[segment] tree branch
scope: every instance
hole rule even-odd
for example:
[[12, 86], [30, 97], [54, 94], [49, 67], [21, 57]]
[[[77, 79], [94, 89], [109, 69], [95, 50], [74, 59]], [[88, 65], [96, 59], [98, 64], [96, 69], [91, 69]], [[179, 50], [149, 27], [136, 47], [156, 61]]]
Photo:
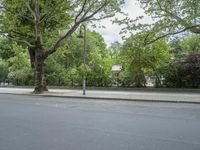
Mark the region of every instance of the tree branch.
[[[175, 35], [183, 32], [191, 29], [191, 28], [195, 28], [198, 26], [190, 26], [192, 27], [183, 28], [185, 29], [175, 32], [168, 33], [158, 37], [155, 39], [148, 42], [145, 41], [145, 44], [148, 45], [153, 43], [159, 40], [160, 39], [164, 38], [170, 35]], [[148, 34], [145, 39], [146, 41], [147, 37], [148, 35], [149, 37], [149, 34]]]
[[115, 15], [113, 14], [105, 16], [104, 16], [97, 18], [93, 18], [87, 20], [89, 21], [97, 21], [101, 20], [112, 17]]
[[31, 13], [34, 18], [36, 17], [35, 14], [35, 13], [30, 6], [28, 2], [27, 1], [26, 5], [28, 9]]
[[83, 6], [82, 7], [80, 11], [76, 16], [75, 19], [75, 24], [77, 22], [78, 18], [82, 13], [84, 10], [87, 3], [87, 0], [84, 0]]
[[29, 38], [35, 38], [28, 35], [18, 31], [11, 30], [11, 35], [13, 33], [19, 35], [20, 37]]
[[200, 34], [200, 28], [199, 30], [194, 28], [195, 27], [190, 28], [192, 25], [193, 27], [192, 23], [189, 23], [180, 17], [173, 13], [169, 11], [165, 8], [162, 7], [160, 2], [158, 1], [160, 0], [157, 0], [158, 5], [161, 11], [162, 11], [169, 15], [178, 21], [180, 25], [186, 28], [189, 28], [188, 30], [189, 30], [194, 33]]
[[30, 22], [34, 23], [34, 21], [30, 18], [26, 16], [22, 15], [18, 15], [20, 18], [29, 20]]
[[56, 51], [64, 42], [69, 36], [71, 36], [74, 31], [78, 28], [81, 23], [82, 22], [79, 22], [75, 23], [65, 35], [59, 39], [58, 40], [55, 44], [46, 51], [45, 54], [46, 57], [51, 54], [55, 52], [56, 52]]
[[85, 17], [86, 18], [81, 19], [84, 20], [81, 22], [83, 22], [91, 18], [95, 15], [108, 4], [107, 0], [106, 0], [104, 4], [91, 14], [90, 15]]
[[28, 47], [34, 47], [34, 45], [33, 45], [28, 42], [24, 40], [19, 40], [10, 36], [7, 36], [8, 38], [13, 40], [14, 41], [26, 44]]
[[107, 1], [108, 0], [106, 0], [104, 4], [100, 5], [102, 6], [95, 10], [92, 14], [91, 14], [87, 16], [86, 17], [87, 12], [82, 16], [80, 20], [74, 23], [74, 24], [69, 30], [66, 34], [59, 39], [58, 40], [55, 44], [46, 51], [45, 54], [46, 57], [51, 54], [55, 52], [57, 52], [55, 51], [59, 48], [57, 47], [60, 47], [69, 36], [71, 36], [74, 31], [78, 28], [81, 23], [87, 21], [95, 15], [103, 8], [108, 4]]

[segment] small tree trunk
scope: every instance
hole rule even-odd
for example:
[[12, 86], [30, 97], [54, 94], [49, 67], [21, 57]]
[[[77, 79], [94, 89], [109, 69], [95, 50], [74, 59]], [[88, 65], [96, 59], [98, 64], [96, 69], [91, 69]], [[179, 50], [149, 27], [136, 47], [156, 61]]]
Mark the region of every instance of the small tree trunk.
[[157, 88], [161, 87], [162, 84], [159, 76], [156, 74], [156, 76], [155, 87]]
[[35, 88], [33, 93], [38, 94], [45, 92], [43, 91], [48, 91], [47, 86], [46, 88], [46, 83], [44, 77], [44, 59], [45, 59], [42, 54], [38, 53], [36, 56], [35, 63]]
[[46, 82], [45, 73], [42, 74], [44, 74], [43, 79], [43, 89], [44, 91], [48, 91], [47, 85]]

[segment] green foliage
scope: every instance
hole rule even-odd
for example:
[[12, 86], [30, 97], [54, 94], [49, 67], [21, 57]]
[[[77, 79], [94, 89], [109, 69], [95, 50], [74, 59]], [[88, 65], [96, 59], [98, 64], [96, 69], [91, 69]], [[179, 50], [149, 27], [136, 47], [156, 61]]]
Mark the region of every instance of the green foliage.
[[171, 49], [169, 45], [163, 40], [158, 40], [160, 41], [157, 41], [150, 46], [148, 51], [147, 54], [148, 55], [146, 59], [147, 59], [148, 63], [148, 67], [145, 69], [145, 73], [146, 75], [151, 77], [155, 77], [155, 86], [157, 87], [161, 87], [162, 85], [162, 80], [163, 74], [165, 70], [164, 71], [165, 66], [169, 64], [174, 57], [173, 56], [171, 53]]
[[4, 61], [0, 60], [0, 81], [5, 81], [7, 79], [8, 73], [8, 64]]
[[146, 63], [146, 58], [145, 49], [142, 48], [142, 43], [140, 43], [140, 37], [137, 36], [137, 35], [129, 38], [124, 44], [122, 48], [122, 50], [121, 54], [123, 58], [122, 57], [123, 63], [125, 65], [123, 65], [126, 69], [124, 70], [128, 73], [125, 73], [126, 75], [125, 79], [126, 78], [130, 78], [129, 80], [133, 82], [128, 84], [132, 84], [135, 86], [140, 87], [144, 86], [144, 69], [147, 64]]
[[[109, 0], [111, 1], [103, 0], [99, 1], [93, 0], [73, 0], [69, 1], [63, 0], [3, 0], [2, 3], [2, 17], [0, 18], [1, 30], [3, 33], [7, 33], [11, 39], [29, 46], [34, 45], [39, 35], [44, 51], [53, 45], [69, 37], [78, 27], [82, 23], [87, 21], [91, 23], [96, 20], [99, 20], [113, 16], [117, 12], [121, 12], [119, 7], [123, 2], [125, 0]], [[62, 42], [55, 46], [57, 48], [61, 46], [63, 42]]]
[[112, 61], [110, 55], [110, 51], [106, 47], [105, 43], [102, 37], [98, 33], [87, 30], [86, 39], [86, 67], [84, 66], [83, 61], [83, 39], [80, 39], [75, 36], [73, 36], [68, 40], [66, 45], [59, 50], [54, 56], [50, 56], [45, 62], [46, 77], [48, 85], [55, 85], [76, 86], [81, 86], [82, 82], [83, 74], [86, 73], [87, 79], [87, 86], [108, 86], [112, 83], [110, 77], [111, 73]]
[[173, 35], [181, 33], [185, 31], [188, 31], [192, 33], [199, 34], [200, 34], [200, 1], [198, 0], [138, 0], [139, 3], [141, 7], [144, 11], [146, 16], [148, 16], [152, 18], [152, 20], [147, 23], [140, 23], [145, 21], [141, 20], [145, 17], [143, 16], [139, 16], [133, 20], [128, 17], [122, 20], [116, 21], [117, 22], [121, 25], [122, 24], [126, 26], [125, 28], [120, 32], [125, 34], [128, 32], [135, 33], [133, 32], [138, 31], [142, 34], [147, 34], [143, 37], [143, 41], [146, 43], [152, 43], [162, 38]]
[[0, 58], [1, 56], [0, 65], [0, 79], [4, 81], [7, 80], [15, 85], [33, 85], [33, 73], [30, 67], [30, 60], [28, 59], [28, 55], [25, 49], [21, 46], [14, 42], [12, 42], [4, 38], [2, 38], [1, 41]]
[[[73, 34], [82, 22], [91, 22], [112, 16], [117, 12], [121, 11], [119, 7], [124, 0], [96, 0], [73, 0], [69, 1], [59, 0], [2, 0], [2, 9], [0, 21], [0, 29], [4, 36], [0, 37], [0, 80], [10, 79], [14, 85], [33, 85], [33, 71], [30, 66], [30, 60], [32, 65], [36, 64], [35, 57], [37, 52], [42, 52], [45, 59], [45, 74], [47, 85], [78, 86], [82, 85], [83, 74], [87, 74], [87, 86], [110, 86], [112, 83], [111, 75], [112, 75], [111, 69], [113, 64], [123, 64], [123, 70], [120, 75], [122, 77], [120, 82], [124, 86], [131, 86], [142, 87], [146, 86], [146, 76], [156, 78], [156, 87], [163, 86], [163, 75], [165, 78], [165, 85], [175, 87], [199, 87], [199, 66], [200, 39], [198, 35], [184, 36], [180, 36], [172, 40], [168, 39], [169, 43], [163, 38], [169, 35], [173, 35], [188, 30], [193, 33], [199, 34], [199, 13], [199, 1], [191, 0], [192, 1], [182, 0], [171, 1], [161, 0], [138, 0], [145, 11], [145, 13], [155, 19], [153, 24], [138, 24], [127, 18], [123, 20], [120, 24], [124, 23], [128, 25], [127, 29], [131, 31], [139, 30], [141, 31], [127, 39], [123, 45], [117, 42], [112, 44], [110, 48], [107, 48], [102, 36], [94, 31], [86, 30], [86, 65], [83, 64], [84, 46], [84, 39], [79, 39]], [[135, 20], [137, 21], [143, 17], [139, 17]], [[30, 58], [27, 53], [29, 51]], [[10, 41], [15, 40], [15, 42]]]
[[[2, 4], [5, 9], [4, 10], [4, 17], [1, 18], [1, 24], [3, 24], [2, 28], [1, 29], [3, 32], [8, 33], [9, 37], [11, 37], [11, 39], [16, 41], [22, 44], [27, 44], [25, 43], [33, 44], [34, 41], [36, 37], [35, 32], [35, 27], [33, 14], [30, 11], [30, 9], [35, 9], [35, 0], [11, 0], [13, 1], [7, 0], [3, 0]], [[59, 32], [69, 26], [69, 23], [71, 23], [71, 16], [70, 16], [68, 11], [70, 7], [70, 3], [68, 1], [58, 0], [50, 0], [48, 1], [44, 0], [40, 0], [39, 2], [39, 6], [41, 18], [40, 28], [43, 39], [42, 38], [45, 49], [46, 48], [51, 44], [47, 41], [54, 39], [54, 40], [60, 36]]]
[[176, 57], [177, 57], [183, 53], [183, 51], [181, 43], [181, 39], [179, 38], [175, 38], [173, 39], [172, 39], [170, 43], [169, 43], [172, 50], [172, 54]]
[[111, 43], [111, 46], [109, 47], [110, 55], [112, 59], [112, 64], [117, 64], [121, 63], [120, 53], [121, 53], [122, 48], [122, 44], [118, 42]]
[[[55, 59], [56, 58], [52, 56], [48, 58], [45, 63], [46, 77], [46, 81], [48, 85], [63, 86], [68, 86], [66, 85], [70, 86], [72, 85], [71, 80], [71, 78], [76, 78], [70, 75], [72, 75], [73, 74], [73, 70], [75, 69], [76, 70], [75, 68], [72, 68], [72, 70], [71, 70], [62, 63], [61, 64], [60, 59], [64, 59], [63, 58], [61, 55], [59, 60], [58, 58]], [[57, 56], [55, 53], [55, 57], [56, 56], [58, 57], [58, 53]], [[75, 73], [76, 73], [76, 71], [74, 71]], [[77, 74], [74, 74], [74, 76], [75, 75]]]
[[[44, 62], [47, 58], [58, 50], [66, 42], [81, 24], [88, 22], [93, 23], [91, 22], [114, 16], [116, 12], [121, 12], [119, 7], [123, 2], [125, 0], [109, 0], [111, 1], [103, 0], [70, 0], [72, 1], [61, 0], [2, 0], [2, 9], [0, 20], [1, 33], [4, 33], [4, 35], [19, 43], [23, 43], [23, 46], [28, 46], [29, 53], [31, 62], [31, 67], [35, 69], [35, 76], [36, 80], [35, 85], [35, 93], [42, 93], [46, 86], [44, 78], [43, 66]], [[104, 57], [103, 45], [96, 40], [96, 45], [100, 48], [100, 52]], [[54, 76], [48, 74], [49, 82], [53, 81]], [[60, 83], [60, 78], [56, 77], [56, 82]], [[97, 37], [94, 33], [93, 38], [99, 38], [97, 34]], [[59, 66], [60, 72], [65, 72]]]
[[26, 53], [26, 49], [22, 49], [24, 48], [20, 46], [15, 43], [14, 43], [12, 47], [13, 47], [14, 53], [15, 51], [14, 57], [9, 58], [7, 61], [9, 65], [8, 70], [9, 71], [8, 75], [8, 79], [15, 85], [33, 85], [33, 73], [30, 67], [30, 60], [28, 58], [28, 54]]
[[184, 54], [197, 53], [199, 53], [200, 51], [200, 36], [198, 35], [190, 35], [192, 36], [182, 38], [180, 42], [181, 47]]
[[163, 74], [165, 79], [164, 84], [168, 87], [198, 87], [199, 83], [199, 66], [200, 68], [199, 61], [199, 36], [195, 35], [191, 35], [189, 36], [181, 37], [172, 41], [170, 45], [171, 45], [172, 49], [172, 53], [174, 54], [174, 60], [165, 66], [163, 70], [164, 70]]
[[158, 81], [159, 87], [161, 83], [160, 79], [162, 75], [162, 69], [166, 64], [170, 62], [170, 59], [172, 59], [172, 56], [170, 54], [170, 48], [165, 41], [161, 40], [162, 41], [158, 41], [152, 45], [144, 45], [142, 41], [142, 36], [140, 35], [136, 35], [131, 37], [123, 44], [121, 55], [121, 60], [123, 61], [123, 65], [125, 69], [124, 72], [124, 83], [122, 83], [126, 86], [130, 86], [130, 85], [134, 86], [139, 87], [145, 86], [146, 82], [145, 76], [155, 76]]
[[88, 70], [88, 84], [92, 86], [109, 86], [111, 83], [110, 74], [111, 76], [112, 59], [111, 61], [110, 53], [109, 49], [106, 48], [106, 45], [102, 36], [95, 32], [92, 32], [88, 33], [88, 42], [89, 40], [87, 47], [89, 53], [87, 62]]
[[0, 41], [0, 57], [2, 60], [6, 60], [14, 56], [14, 51], [12, 46], [14, 46], [10, 43], [13, 43], [11, 41], [5, 38], [2, 38], [1, 36]]

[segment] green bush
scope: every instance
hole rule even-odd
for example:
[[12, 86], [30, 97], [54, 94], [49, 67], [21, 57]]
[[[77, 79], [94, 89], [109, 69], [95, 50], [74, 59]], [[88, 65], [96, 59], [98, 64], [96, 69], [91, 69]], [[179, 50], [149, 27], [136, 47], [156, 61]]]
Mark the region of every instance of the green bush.
[[182, 87], [186, 88], [190, 87], [191, 88], [196, 88], [200, 87], [200, 54], [189, 54], [191, 55], [183, 56], [182, 59], [176, 61], [170, 64], [167, 68], [167, 70], [165, 74], [165, 80], [164, 84], [168, 87], [175, 87], [182, 88]]

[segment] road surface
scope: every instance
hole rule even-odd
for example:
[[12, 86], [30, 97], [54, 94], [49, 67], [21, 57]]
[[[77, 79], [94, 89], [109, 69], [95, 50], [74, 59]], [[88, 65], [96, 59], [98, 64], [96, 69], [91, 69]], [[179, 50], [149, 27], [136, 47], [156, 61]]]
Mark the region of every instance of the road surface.
[[143, 102], [119, 101], [94, 100], [78, 99], [73, 99], [44, 97], [22, 96], [18, 95], [0, 94], [0, 150], [200, 150], [200, 105], [196, 104], [157, 103], [151, 102], [147, 103]]

